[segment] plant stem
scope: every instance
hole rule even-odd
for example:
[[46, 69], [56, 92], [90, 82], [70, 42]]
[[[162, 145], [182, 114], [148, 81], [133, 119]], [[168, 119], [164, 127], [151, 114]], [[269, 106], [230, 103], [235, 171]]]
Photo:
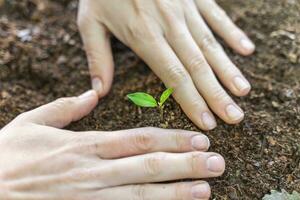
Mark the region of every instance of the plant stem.
[[164, 106], [159, 106], [160, 113], [160, 117], [163, 122], [164, 120], [164, 109], [163, 111]]

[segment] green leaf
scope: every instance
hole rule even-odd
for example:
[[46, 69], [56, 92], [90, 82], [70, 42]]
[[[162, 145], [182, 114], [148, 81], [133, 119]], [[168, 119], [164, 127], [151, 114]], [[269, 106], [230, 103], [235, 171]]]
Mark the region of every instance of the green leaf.
[[145, 107], [157, 107], [157, 103], [155, 99], [150, 95], [146, 93], [141, 92], [137, 92], [137, 93], [128, 94], [127, 96], [132, 102], [138, 106]]
[[300, 195], [299, 193], [295, 191], [291, 194], [288, 193], [284, 190], [283, 190], [280, 192], [273, 190], [271, 190], [271, 194], [265, 195], [262, 200], [300, 200]]
[[175, 90], [173, 88], [169, 88], [165, 90], [162, 94], [160, 98], [160, 100], [159, 104], [161, 107], [170, 96], [173, 92]]

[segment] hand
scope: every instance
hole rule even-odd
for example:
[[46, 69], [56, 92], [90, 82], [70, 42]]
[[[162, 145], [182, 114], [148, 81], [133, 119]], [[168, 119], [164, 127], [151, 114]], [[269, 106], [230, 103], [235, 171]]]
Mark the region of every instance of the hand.
[[209, 147], [209, 141], [206, 136], [195, 132], [176, 130], [166, 130], [154, 128], [145, 128], [112, 132], [75, 132], [59, 129], [74, 121], [78, 120], [89, 113], [96, 106], [98, 99], [96, 92], [90, 91], [78, 97], [64, 98], [22, 114], [1, 130], [0, 135], [0, 199], [11, 200], [19, 199], [24, 200], [40, 199], [49, 200], [61, 199], [76, 200], [96, 199], [107, 200], [129, 200], [133, 199], [140, 200], [208, 199], [210, 195], [210, 189], [208, 184], [202, 181], [153, 184], [155, 182], [162, 182], [172, 180], [202, 178], [220, 176], [224, 170], [224, 159], [216, 153], [204, 153]]
[[209, 25], [214, 30], [234, 49], [242, 55], [248, 55], [252, 53], [255, 47], [245, 34], [237, 27], [233, 23], [221, 8], [212, 0], [99, 0], [95, 1], [87, 0], [80, 0], [80, 5], [78, 17], [78, 23], [88, 58], [93, 88], [102, 96], [108, 92], [113, 78], [113, 59], [110, 44], [109, 33], [111, 32], [120, 40], [135, 51], [152, 69], [163, 81], [167, 87], [175, 88], [174, 97], [187, 115], [197, 126], [205, 130], [215, 129], [216, 123], [215, 119], [210, 109], [227, 123], [232, 124], [240, 122], [244, 116], [242, 109], [235, 103], [222, 87], [215, 75], [217, 75], [221, 82], [234, 94], [238, 96], [246, 95], [250, 90], [250, 84], [228, 57], [221, 46], [216, 40], [202, 17], [204, 17]]

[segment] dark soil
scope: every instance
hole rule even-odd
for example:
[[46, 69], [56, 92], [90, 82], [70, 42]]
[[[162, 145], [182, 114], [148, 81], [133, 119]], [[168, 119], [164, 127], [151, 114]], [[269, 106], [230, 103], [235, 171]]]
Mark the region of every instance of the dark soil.
[[[227, 170], [221, 178], [210, 180], [213, 190], [214, 199], [259, 199], [272, 189], [285, 189], [290, 192], [294, 190], [300, 191], [300, 34], [300, 0], [264, 0], [250, 1], [224, 0], [219, 1], [235, 22], [253, 38], [257, 45], [257, 50], [254, 56], [245, 58], [238, 55], [226, 48], [233, 61], [237, 64], [252, 83], [253, 89], [247, 97], [235, 99], [246, 112], [246, 118], [241, 124], [234, 126], [227, 125], [220, 121], [217, 129], [206, 133], [212, 141], [211, 151], [218, 152], [224, 156], [227, 162]], [[77, 1], [67, 0], [46, 1], [24, 0], [0, 0], [0, 4], [5, 3], [0, 10], [0, 127], [2, 127], [20, 113], [55, 99], [59, 97], [77, 95], [90, 88], [90, 82], [86, 59], [75, 22], [77, 6]], [[133, 105], [125, 98], [126, 94], [135, 91], [144, 91], [154, 94], [159, 94], [165, 88], [161, 82], [134, 53], [117, 41], [113, 41], [113, 48], [115, 53], [116, 71], [113, 88], [108, 96], [101, 100], [99, 105], [92, 114], [79, 122], [72, 124], [69, 128], [73, 130], [114, 130], [150, 126], [191, 130], [198, 130], [188, 119], [181, 110], [177, 103], [172, 99], [167, 103], [165, 111], [165, 120], [161, 120], [159, 113], [150, 109], [139, 109]], [[31, 32], [26, 35], [27, 30]]]

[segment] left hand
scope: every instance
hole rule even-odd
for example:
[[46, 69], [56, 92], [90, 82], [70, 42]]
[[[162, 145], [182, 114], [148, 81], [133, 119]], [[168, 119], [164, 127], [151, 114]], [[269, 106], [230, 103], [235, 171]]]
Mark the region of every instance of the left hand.
[[[98, 97], [95, 91], [90, 91], [78, 97], [63, 98], [20, 115], [0, 131], [0, 200], [90, 200], [143, 200], [208, 199], [210, 195], [210, 188], [208, 183], [204, 181], [190, 181], [182, 182], [181, 179], [198, 179], [221, 176], [226, 166], [223, 157], [216, 153], [206, 151], [209, 147], [209, 140], [205, 135], [196, 132], [180, 130], [172, 130], [153, 128], [144, 128], [106, 132], [93, 131], [77, 132], [60, 129], [70, 123], [80, 119], [88, 114], [97, 105]], [[154, 184], [158, 182], [172, 181], [179, 180], [171, 184], [166, 183]]]

